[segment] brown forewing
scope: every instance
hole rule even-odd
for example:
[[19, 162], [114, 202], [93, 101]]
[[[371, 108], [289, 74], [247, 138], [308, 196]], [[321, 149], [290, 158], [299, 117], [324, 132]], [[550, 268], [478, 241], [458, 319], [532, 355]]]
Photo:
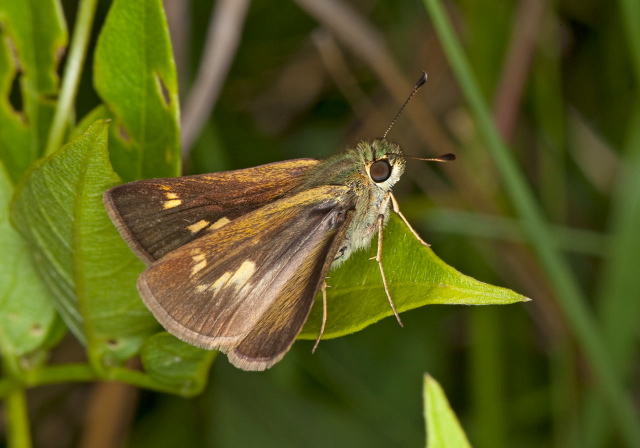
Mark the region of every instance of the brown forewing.
[[241, 369], [262, 370], [279, 360], [289, 348], [305, 322], [316, 294], [344, 237], [355, 203], [355, 196], [346, 186], [321, 186], [287, 197], [248, 213], [197, 240], [177, 249], [154, 263], [140, 276], [138, 287], [144, 301], [162, 325], [179, 338], [197, 346], [229, 352], [230, 360]]
[[312, 159], [295, 159], [251, 168], [225, 172], [181, 177], [143, 180], [120, 185], [105, 192], [103, 199], [108, 213], [123, 237], [139, 258], [149, 264], [181, 246], [207, 234], [226, 223], [278, 199], [297, 186], [312, 167], [317, 165], [319, 161]]

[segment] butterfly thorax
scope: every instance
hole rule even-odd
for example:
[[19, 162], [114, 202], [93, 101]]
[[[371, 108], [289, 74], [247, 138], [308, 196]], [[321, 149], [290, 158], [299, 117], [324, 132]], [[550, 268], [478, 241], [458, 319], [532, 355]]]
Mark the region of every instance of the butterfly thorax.
[[404, 171], [405, 163], [401, 148], [393, 143], [378, 139], [373, 141], [360, 141], [354, 149], [348, 149], [344, 152], [321, 162], [319, 166], [313, 169], [297, 191], [305, 190], [324, 185], [337, 185], [348, 186], [355, 204], [352, 217], [343, 244], [339, 249], [333, 264], [334, 267], [347, 259], [355, 251], [369, 246], [377, 227], [377, 221], [382, 214], [384, 224], [386, 224], [391, 207], [390, 195], [392, 186], [397, 182]]

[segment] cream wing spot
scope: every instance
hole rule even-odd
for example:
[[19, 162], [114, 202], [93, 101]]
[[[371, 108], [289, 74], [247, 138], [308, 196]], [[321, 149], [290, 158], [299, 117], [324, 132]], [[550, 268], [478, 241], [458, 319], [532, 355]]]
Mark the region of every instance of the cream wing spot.
[[197, 254], [192, 255], [192, 259], [195, 263], [191, 271], [191, 276], [194, 276], [207, 265], [207, 262], [204, 254], [200, 253], [195, 253]]
[[179, 197], [176, 193], [168, 192], [166, 194], [165, 192], [165, 197], [170, 200], [177, 199], [179, 199]]
[[222, 227], [231, 221], [228, 218], [224, 217], [222, 217], [217, 221], [209, 226], [208, 230], [211, 231], [211, 230], [215, 230]]
[[163, 203], [163, 207], [165, 210], [173, 208], [178, 206], [182, 204], [182, 201], [178, 199], [173, 199], [175, 200], [168, 200]]
[[208, 221], [203, 219], [191, 225], [187, 226], [187, 228], [190, 232], [194, 234], [198, 232], [208, 226], [211, 223]]
[[232, 276], [231, 272], [226, 272], [212, 284], [210, 285], [208, 289], [212, 291], [214, 296], [225, 286], [231, 277]]
[[[224, 288], [228, 286], [230, 288], [236, 290], [244, 286], [255, 272], [255, 263], [247, 260], [243, 262], [239, 268], [234, 272], [228, 271], [221, 275], [216, 281], [209, 285], [199, 285], [195, 287], [197, 292], [211, 291], [214, 297]], [[203, 261], [206, 266], [206, 260], [204, 260], [204, 255], [198, 254], [193, 257], [194, 261], [199, 262], [192, 269], [192, 275], [193, 275], [203, 268], [196, 269]], [[202, 262], [199, 257], [197, 260], [196, 258], [196, 257], [202, 256]]]
[[241, 287], [248, 282], [251, 277], [255, 271], [256, 264], [246, 259], [241, 265], [238, 269], [228, 281], [237, 287]]

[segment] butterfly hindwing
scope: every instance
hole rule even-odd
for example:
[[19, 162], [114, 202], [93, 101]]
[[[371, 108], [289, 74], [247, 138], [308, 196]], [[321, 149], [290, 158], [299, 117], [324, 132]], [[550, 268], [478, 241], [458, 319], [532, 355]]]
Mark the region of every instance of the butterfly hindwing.
[[[238, 367], [247, 370], [263, 370], [269, 368], [283, 357], [292, 345], [307, 319], [315, 297], [330, 267], [348, 226], [348, 221], [333, 239], [332, 243], [317, 248], [318, 252], [309, 256], [308, 262], [299, 266], [296, 274], [298, 278], [288, 283], [268, 309], [237, 346], [227, 353], [229, 360]], [[320, 266], [322, 258], [326, 264]], [[347, 221], [352, 217], [348, 216]]]
[[196, 346], [228, 352], [230, 360], [240, 368], [252, 370], [263, 370], [279, 360], [290, 347], [306, 320], [314, 299], [344, 239], [355, 205], [355, 196], [347, 186], [323, 186], [307, 190], [266, 205], [240, 217], [194, 241], [175, 250], [154, 263], [140, 276], [138, 287], [144, 301], [157, 318], [171, 333]]
[[275, 201], [300, 184], [309, 169], [317, 165], [318, 161], [313, 159], [297, 159], [240, 170], [175, 178], [149, 179], [120, 185], [106, 192], [103, 197], [107, 211], [125, 240], [140, 259], [149, 264], [181, 246], [201, 237], [232, 220], [266, 204]]

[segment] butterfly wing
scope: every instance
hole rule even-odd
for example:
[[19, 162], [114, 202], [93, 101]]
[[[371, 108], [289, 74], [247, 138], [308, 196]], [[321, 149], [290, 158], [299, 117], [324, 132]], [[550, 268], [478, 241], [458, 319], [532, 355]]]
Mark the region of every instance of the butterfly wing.
[[231, 362], [245, 370], [264, 370], [279, 360], [291, 346], [307, 318], [315, 297], [344, 239], [355, 205], [355, 194], [346, 186], [323, 186], [307, 190], [266, 205], [234, 220], [197, 240], [175, 250], [152, 264], [139, 278], [138, 288], [145, 303], [164, 327], [179, 338], [194, 345], [209, 349], [217, 349], [227, 353]]
[[279, 198], [300, 184], [310, 168], [320, 163], [313, 159], [296, 159], [240, 170], [175, 178], [151, 179], [127, 183], [108, 190], [103, 197], [106, 209], [122, 236], [139, 258], [149, 264], [181, 246], [201, 237], [232, 220]]

